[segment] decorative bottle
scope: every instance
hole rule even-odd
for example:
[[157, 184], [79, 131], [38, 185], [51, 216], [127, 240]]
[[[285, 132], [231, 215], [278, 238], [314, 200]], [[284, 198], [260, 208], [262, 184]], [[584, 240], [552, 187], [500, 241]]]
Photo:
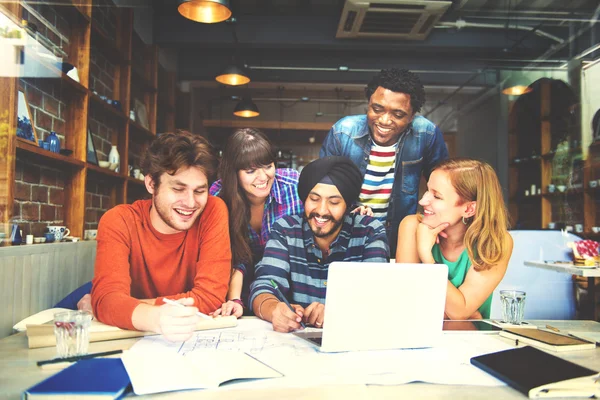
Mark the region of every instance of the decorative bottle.
[[49, 144], [49, 150], [52, 152], [59, 153], [60, 149], [60, 139], [59, 139], [54, 131], [51, 131], [50, 135], [46, 138], [46, 140]]
[[112, 145], [108, 157], [108, 161], [112, 164], [117, 164], [117, 168], [116, 166], [115, 172], [119, 172], [120, 156], [116, 145]]

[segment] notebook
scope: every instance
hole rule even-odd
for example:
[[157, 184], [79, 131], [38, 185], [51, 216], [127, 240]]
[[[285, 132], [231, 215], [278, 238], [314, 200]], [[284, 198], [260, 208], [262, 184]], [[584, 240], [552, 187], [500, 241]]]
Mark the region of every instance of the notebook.
[[508, 329], [500, 332], [500, 337], [501, 336], [523, 343], [544, 349], [557, 352], [581, 350], [588, 350], [595, 349], [596, 343], [577, 338], [556, 333], [543, 330], [520, 329], [514, 328], [516, 329]]
[[122, 362], [119, 358], [93, 358], [79, 361], [25, 391], [22, 398], [39, 400], [48, 399], [74, 399], [84, 397], [92, 397], [96, 399], [115, 399], [121, 397], [130, 384], [130, 380]]
[[282, 374], [248, 354], [235, 351], [201, 350], [185, 355], [170, 352], [166, 349], [159, 349], [154, 351], [129, 350], [124, 353], [122, 359], [131, 380], [134, 393], [140, 395], [180, 390], [216, 388], [223, 384], [235, 381], [255, 379], [278, 378], [283, 376]]
[[295, 331], [294, 335], [317, 344], [322, 352], [332, 352], [430, 347], [441, 341], [448, 274], [448, 267], [442, 264], [405, 264], [342, 262], [332, 262], [329, 267], [327, 281], [327, 289], [323, 329], [318, 331]]
[[531, 398], [552, 397], [588, 397], [600, 395], [600, 386], [594, 382], [597, 377], [597, 372], [570, 362], [530, 346], [526, 346], [471, 358], [471, 364], [481, 369]]

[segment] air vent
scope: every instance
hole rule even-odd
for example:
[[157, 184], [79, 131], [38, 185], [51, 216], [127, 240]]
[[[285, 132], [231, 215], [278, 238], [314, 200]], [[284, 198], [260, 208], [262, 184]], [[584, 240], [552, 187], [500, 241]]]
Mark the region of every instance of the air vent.
[[375, 2], [356, 0], [346, 0], [335, 38], [376, 38], [391, 39], [424, 40], [433, 28], [435, 24], [452, 3], [448, 1], [424, 0], [379, 0]]

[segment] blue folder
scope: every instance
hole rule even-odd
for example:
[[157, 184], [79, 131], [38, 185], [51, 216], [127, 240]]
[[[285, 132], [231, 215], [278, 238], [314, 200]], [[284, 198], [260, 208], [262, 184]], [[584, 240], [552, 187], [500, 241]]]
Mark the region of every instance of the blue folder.
[[54, 375], [26, 390], [23, 394], [23, 399], [34, 399], [58, 397], [65, 399], [72, 397], [90, 396], [96, 398], [116, 399], [122, 396], [130, 385], [130, 379], [120, 358], [93, 358], [79, 361]]

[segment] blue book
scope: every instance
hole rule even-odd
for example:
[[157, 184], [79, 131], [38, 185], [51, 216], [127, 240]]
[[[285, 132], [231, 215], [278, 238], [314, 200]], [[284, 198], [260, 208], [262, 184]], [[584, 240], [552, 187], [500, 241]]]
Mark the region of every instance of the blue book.
[[84, 397], [88, 396], [100, 399], [116, 399], [123, 395], [125, 391], [130, 385], [130, 379], [120, 358], [94, 358], [79, 361], [25, 391], [22, 399], [64, 399]]

